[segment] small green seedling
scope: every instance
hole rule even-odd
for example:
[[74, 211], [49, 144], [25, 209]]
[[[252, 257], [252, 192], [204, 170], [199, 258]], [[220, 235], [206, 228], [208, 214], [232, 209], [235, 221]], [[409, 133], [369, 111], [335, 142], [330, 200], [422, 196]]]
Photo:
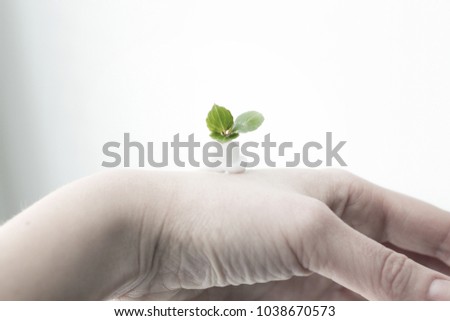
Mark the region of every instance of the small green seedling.
[[235, 121], [230, 111], [224, 107], [214, 104], [206, 119], [207, 128], [211, 131], [210, 137], [221, 143], [228, 142], [238, 137], [240, 133], [250, 132], [255, 130], [263, 123], [264, 119], [263, 115], [261, 113], [254, 111], [248, 111], [238, 116]]

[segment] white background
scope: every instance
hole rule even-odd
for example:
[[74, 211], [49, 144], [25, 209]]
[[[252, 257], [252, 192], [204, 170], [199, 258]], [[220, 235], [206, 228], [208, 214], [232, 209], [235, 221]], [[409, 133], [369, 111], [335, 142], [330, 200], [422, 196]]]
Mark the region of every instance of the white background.
[[0, 222], [59, 186], [80, 177], [101, 170], [103, 143], [113, 140], [121, 141], [124, 132], [130, 132], [133, 138], [142, 142], [170, 140], [177, 131], [185, 135], [192, 133], [206, 142], [208, 138], [204, 119], [213, 102], [229, 107], [235, 114], [249, 110], [259, 110], [267, 120], [258, 131], [241, 138], [259, 140], [268, 132], [277, 141], [292, 141], [301, 145], [310, 140], [324, 141], [325, 131], [333, 131], [335, 139], [349, 141], [341, 152], [350, 170], [375, 182], [420, 198], [450, 210], [449, 104], [450, 100], [450, 1], [444, 1], [182, 1], [46, 1], [0, 0]]

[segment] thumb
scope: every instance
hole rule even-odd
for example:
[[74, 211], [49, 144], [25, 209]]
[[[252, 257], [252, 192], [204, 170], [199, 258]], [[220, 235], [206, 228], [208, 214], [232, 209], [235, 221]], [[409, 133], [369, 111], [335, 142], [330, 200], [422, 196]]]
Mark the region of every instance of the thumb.
[[342, 221], [327, 208], [323, 211], [329, 211], [328, 215], [321, 215], [322, 224], [321, 231], [315, 235], [320, 235], [320, 239], [307, 255], [309, 259], [308, 268], [312, 271], [323, 275], [371, 300], [450, 300], [450, 278], [415, 262], [404, 255], [396, 252], [367, 237], [349, 226]]

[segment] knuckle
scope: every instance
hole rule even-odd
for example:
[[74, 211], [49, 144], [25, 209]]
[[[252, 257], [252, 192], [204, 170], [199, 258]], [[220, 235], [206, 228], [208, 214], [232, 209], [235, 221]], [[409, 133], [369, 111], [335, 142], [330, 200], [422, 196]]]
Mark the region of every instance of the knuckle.
[[330, 235], [330, 231], [334, 228], [337, 218], [333, 212], [323, 203], [319, 201], [314, 201], [307, 205], [305, 216], [306, 222], [303, 237], [305, 243], [304, 248], [304, 258], [303, 260], [307, 269], [315, 269], [322, 265], [327, 256], [326, 250], [326, 246], [322, 246], [327, 242], [328, 235]]
[[332, 169], [327, 171], [328, 178], [331, 183], [332, 199], [333, 201], [331, 206], [334, 212], [335, 211], [337, 215], [341, 217], [347, 209], [357, 202], [360, 197], [364, 193], [365, 185], [363, 180], [357, 176], [347, 171], [339, 169]]
[[283, 234], [285, 236], [288, 247], [297, 259], [299, 270], [293, 273], [296, 275], [304, 275], [309, 273], [310, 267], [315, 265], [316, 260], [321, 254], [317, 245], [320, 240], [320, 236], [326, 234], [326, 230], [330, 227], [330, 221], [334, 215], [325, 204], [314, 199], [297, 198], [290, 205], [295, 207], [294, 214], [289, 221], [285, 220], [280, 221], [283, 227]]
[[334, 215], [328, 207], [323, 203], [315, 199], [295, 196], [297, 197], [285, 203], [289, 206], [282, 211], [287, 216], [284, 218], [278, 217], [278, 222], [285, 230], [294, 235], [302, 235], [304, 239], [309, 239], [314, 238], [321, 233], [325, 232], [325, 229], [329, 227], [331, 219]]
[[335, 215], [328, 207], [327, 205], [317, 200], [311, 200], [307, 205], [303, 205], [305, 210], [304, 217], [307, 221], [307, 226], [309, 230], [315, 233], [321, 232], [328, 227], [332, 220]]
[[387, 253], [382, 263], [379, 281], [380, 297], [389, 300], [399, 300], [406, 299], [407, 291], [411, 280], [413, 269], [412, 261], [406, 256], [392, 251]]

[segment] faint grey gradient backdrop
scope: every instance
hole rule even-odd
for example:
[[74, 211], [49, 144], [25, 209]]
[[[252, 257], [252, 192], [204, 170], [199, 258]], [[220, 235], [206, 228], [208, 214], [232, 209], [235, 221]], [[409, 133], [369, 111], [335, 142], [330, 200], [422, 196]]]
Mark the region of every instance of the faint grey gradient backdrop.
[[208, 140], [204, 119], [213, 102], [227, 106], [237, 113], [253, 109], [263, 112], [266, 120], [262, 128], [244, 138], [258, 141], [269, 131], [276, 140], [303, 143], [310, 140], [320, 140], [326, 131], [332, 131], [338, 139], [348, 141], [344, 156], [350, 170], [378, 183], [449, 209], [450, 152], [448, 147], [450, 99], [450, 1], [444, 1], [269, 1], [222, 1], [120, 0], [112, 1], [0, 0], [0, 221], [4, 220], [58, 187], [77, 178], [101, 170], [102, 146], [107, 141], [120, 141], [125, 131], [141, 142], [170, 140], [174, 133], [203, 135]]

